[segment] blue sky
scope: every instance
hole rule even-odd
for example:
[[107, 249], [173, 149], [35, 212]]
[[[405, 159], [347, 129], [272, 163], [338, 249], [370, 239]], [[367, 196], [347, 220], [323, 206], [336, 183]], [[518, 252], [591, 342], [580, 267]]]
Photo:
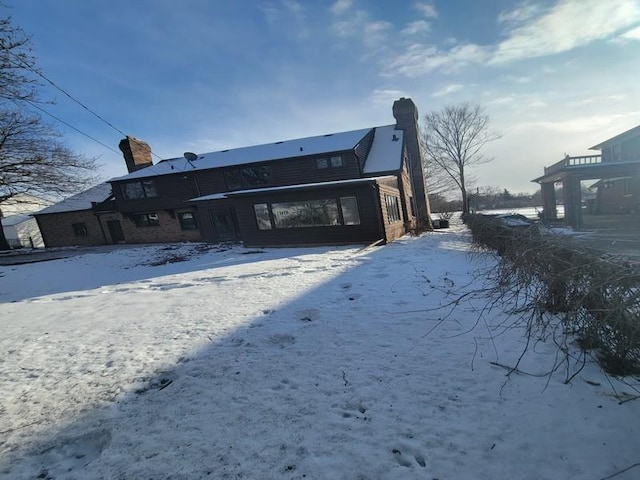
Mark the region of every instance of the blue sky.
[[[548, 0], [526, 1], [488, 0], [379, 1], [209, 0], [5, 0], [15, 24], [32, 36], [33, 51], [44, 74], [121, 130], [148, 142], [160, 158], [179, 157], [184, 151], [205, 152], [393, 123], [391, 108], [394, 98], [410, 96], [423, 113], [467, 100], [482, 105], [503, 137], [485, 149], [495, 160], [474, 170], [478, 186], [492, 185], [518, 192], [537, 189], [530, 180], [542, 174], [542, 168], [561, 159], [566, 154], [588, 154], [591, 145], [640, 124], [640, 8], [639, 0]], [[80, 152], [99, 157], [105, 179], [127, 173], [117, 147], [121, 135], [51, 87], [42, 87], [42, 97], [57, 102], [44, 108], [113, 148], [117, 154], [59, 124], [69, 146]]]

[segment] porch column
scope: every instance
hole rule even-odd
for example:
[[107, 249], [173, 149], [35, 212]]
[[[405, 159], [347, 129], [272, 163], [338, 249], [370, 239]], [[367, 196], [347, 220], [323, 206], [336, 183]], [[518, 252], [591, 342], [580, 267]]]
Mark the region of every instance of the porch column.
[[563, 181], [563, 192], [565, 216], [565, 223], [569, 226], [576, 228], [581, 228], [583, 223], [582, 220], [581, 197], [580, 183], [579, 179], [573, 176], [566, 176]]
[[543, 220], [556, 220], [557, 218], [556, 198], [555, 193], [555, 184], [552, 182], [548, 183], [541, 183], [541, 193], [543, 205]]

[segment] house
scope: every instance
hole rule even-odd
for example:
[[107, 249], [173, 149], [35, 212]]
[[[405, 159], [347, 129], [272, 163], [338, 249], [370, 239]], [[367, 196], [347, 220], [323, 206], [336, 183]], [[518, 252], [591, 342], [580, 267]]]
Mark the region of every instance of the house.
[[26, 194], [18, 194], [7, 199], [0, 203], [0, 218], [5, 238], [9, 248], [33, 248], [44, 247], [44, 243], [36, 221], [30, 214], [43, 208], [53, 203], [42, 198]]
[[366, 243], [392, 241], [418, 225], [429, 225], [429, 211], [418, 138], [418, 112], [411, 99], [402, 98], [393, 104], [394, 124], [201, 154], [185, 153], [184, 157], [163, 160], [153, 165], [150, 146], [132, 136], [119, 142], [129, 173], [95, 188], [98, 195], [84, 193], [70, 199], [66, 205], [55, 205], [36, 214], [47, 246], [64, 244], [139, 243], [201, 240], [214, 243], [241, 241], [247, 246], [273, 246]]
[[[630, 171], [631, 175], [606, 177], [601, 179], [591, 187], [596, 189], [593, 214], [613, 214], [640, 213], [640, 165], [634, 171]], [[602, 164], [636, 163], [640, 162], [640, 125], [595, 145], [589, 149], [601, 151]]]
[[87, 190], [41, 210], [34, 214], [41, 232], [46, 247], [56, 247], [74, 245], [98, 245], [117, 242], [109, 241], [104, 232], [105, 226], [108, 227], [111, 217], [101, 218], [101, 215], [115, 215], [119, 221], [120, 216], [115, 210], [112, 200], [111, 185], [107, 183], [102, 183]]
[[544, 208], [543, 217], [547, 220], [556, 220], [555, 183], [562, 183], [566, 224], [580, 228], [583, 222], [582, 210], [583, 200], [581, 193], [581, 180], [598, 180], [591, 188], [597, 188], [596, 196], [589, 206], [592, 213], [601, 214], [624, 213], [640, 213], [640, 125], [629, 130], [608, 139], [590, 148], [602, 152], [598, 155], [573, 156], [565, 155], [564, 159], [544, 169], [544, 175], [533, 180], [541, 185]]

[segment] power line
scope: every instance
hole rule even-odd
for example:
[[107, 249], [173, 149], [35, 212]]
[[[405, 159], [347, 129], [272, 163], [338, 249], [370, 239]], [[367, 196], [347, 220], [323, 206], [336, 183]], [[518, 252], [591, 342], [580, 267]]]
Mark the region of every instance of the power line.
[[[108, 145], [75, 127], [67, 122], [63, 120], [32, 102], [28, 100], [23, 100], [35, 108], [58, 121], [65, 125], [84, 136], [103, 146], [117, 155], [121, 155], [122, 153], [116, 151]], [[153, 169], [154, 165], [149, 165], [151, 166], [146, 167], [149, 171], [156, 172], [158, 171]]]
[[121, 153], [116, 151], [108, 145], [95, 138], [88, 134], [82, 131], [51, 113], [45, 110], [36, 104], [28, 100], [23, 100], [28, 104], [65, 125], [70, 128], [86, 137], [103, 146], [114, 153], [120, 155]]
[[[42, 73], [35, 69], [18, 56], [12, 52], [8, 52], [15, 56], [20, 64], [43, 79], [76, 103], [114, 130], [127, 138], [128, 135], [98, 114], [92, 110], [82, 102], [71, 95], [71, 94], [51, 80]], [[82, 134], [92, 138], [63, 121], [47, 112], [43, 110], [42, 111], [59, 121]], [[150, 151], [151, 155], [152, 155], [161, 160], [163, 158], [156, 154], [152, 151]], [[129, 137], [138, 143], [137, 138]], [[96, 140], [99, 144], [104, 145], [103, 143]], [[32, 102], [27, 102], [29, 103], [33, 106]], [[110, 147], [106, 147], [113, 151]]]

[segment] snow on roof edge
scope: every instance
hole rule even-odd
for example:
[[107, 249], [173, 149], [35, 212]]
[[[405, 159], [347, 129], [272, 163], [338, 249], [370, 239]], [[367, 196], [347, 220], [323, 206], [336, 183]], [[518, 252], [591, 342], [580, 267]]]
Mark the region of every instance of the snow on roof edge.
[[33, 213], [33, 215], [40, 215], [56, 213], [62, 213], [74, 211], [84, 210], [92, 208], [92, 202], [102, 202], [109, 198], [111, 194], [111, 186], [109, 182], [104, 182], [54, 204], [39, 211]]
[[392, 175], [383, 175], [385, 176], [371, 177], [367, 177], [352, 179], [324, 182], [318, 182], [303, 184], [290, 185], [243, 190], [234, 191], [212, 194], [194, 198], [189, 200], [191, 202], [224, 199], [236, 195], [246, 195], [256, 193], [260, 193], [287, 190], [310, 188], [322, 186], [327, 186], [348, 184], [355, 183], [362, 183], [370, 181], [374, 181], [396, 177]]
[[236, 148], [199, 154], [197, 160], [190, 162], [183, 158], [164, 159], [155, 164], [125, 175], [109, 179], [110, 182], [139, 179], [148, 177], [183, 173], [196, 170], [203, 170], [283, 159], [325, 154], [347, 150], [354, 149], [367, 134], [376, 127], [367, 127], [367, 128], [289, 140]]

